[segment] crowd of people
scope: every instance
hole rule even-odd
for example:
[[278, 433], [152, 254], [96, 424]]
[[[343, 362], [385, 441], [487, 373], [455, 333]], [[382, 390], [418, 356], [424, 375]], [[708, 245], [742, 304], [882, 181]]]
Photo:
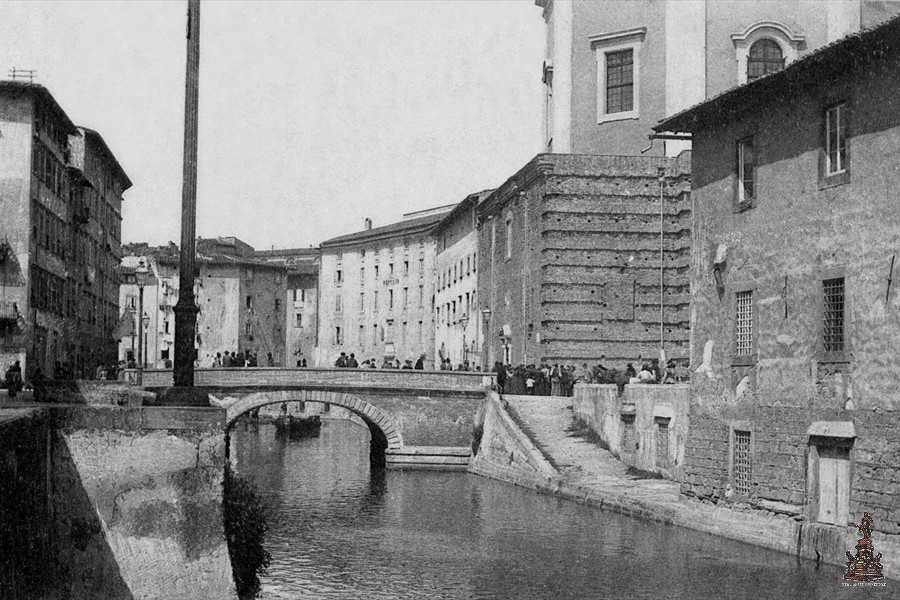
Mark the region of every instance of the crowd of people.
[[258, 353], [250, 350], [234, 352], [234, 351], [217, 352], [212, 364], [212, 368], [230, 368], [253, 367], [263, 366], [272, 367], [279, 366], [276, 362], [272, 353], [268, 352], [264, 365], [259, 363]]
[[601, 356], [601, 362], [591, 367], [584, 362], [579, 369], [574, 366], [557, 364], [551, 365], [545, 363], [513, 366], [496, 362], [493, 369], [497, 376], [497, 387], [500, 392], [513, 395], [573, 396], [575, 383], [616, 384], [621, 394], [626, 384], [668, 384], [688, 382], [690, 374], [687, 365], [674, 359], [669, 359], [663, 368], [658, 358], [644, 361], [639, 359], [640, 370], [636, 369], [633, 363], [627, 363], [624, 369], [618, 370], [605, 367], [602, 362], [605, 357]]

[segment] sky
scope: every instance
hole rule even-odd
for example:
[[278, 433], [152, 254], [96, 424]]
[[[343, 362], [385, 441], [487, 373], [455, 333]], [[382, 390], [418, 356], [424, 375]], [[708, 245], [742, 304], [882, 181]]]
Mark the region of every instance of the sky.
[[[203, 237], [235, 235], [258, 249], [304, 247], [361, 229], [366, 216], [377, 226], [397, 221], [405, 213], [458, 202], [470, 193], [500, 185], [540, 151], [541, 73], [545, 37], [541, 9], [531, 0], [335, 1], [251, 2], [204, 0], [201, 9], [201, 37], [197, 235]], [[179, 240], [183, 138], [186, 2], [177, 0], [116, 2], [5, 1], [0, 6], [0, 78], [13, 68], [37, 70], [36, 82], [46, 86], [75, 123], [99, 130], [133, 182], [123, 205], [123, 241], [159, 244]]]

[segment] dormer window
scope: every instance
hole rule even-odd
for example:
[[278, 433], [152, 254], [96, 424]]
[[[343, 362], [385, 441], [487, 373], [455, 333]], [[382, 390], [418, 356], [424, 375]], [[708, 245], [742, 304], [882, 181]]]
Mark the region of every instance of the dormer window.
[[785, 60], [781, 48], [773, 39], [764, 38], [755, 42], [750, 48], [747, 63], [747, 81], [749, 82], [768, 74], [776, 72], [783, 69], [785, 65]]

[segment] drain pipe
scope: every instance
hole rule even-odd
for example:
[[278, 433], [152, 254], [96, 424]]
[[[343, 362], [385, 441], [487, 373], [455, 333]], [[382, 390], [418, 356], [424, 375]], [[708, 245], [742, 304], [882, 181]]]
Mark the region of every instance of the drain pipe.
[[[665, 360], [664, 351], [664, 199], [665, 171], [664, 167], [658, 167], [660, 198], [660, 244], [659, 248], [660, 264], [660, 271], [659, 275], [660, 283], [660, 360], [662, 364]], [[665, 368], [664, 364], [660, 367]]]

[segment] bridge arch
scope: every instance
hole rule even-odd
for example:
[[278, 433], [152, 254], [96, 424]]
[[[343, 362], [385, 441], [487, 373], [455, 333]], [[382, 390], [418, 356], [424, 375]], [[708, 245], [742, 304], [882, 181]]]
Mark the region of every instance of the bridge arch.
[[231, 402], [225, 401], [221, 403], [226, 409], [226, 432], [230, 429], [241, 415], [263, 406], [292, 402], [312, 402], [327, 403], [345, 408], [362, 419], [369, 428], [371, 436], [371, 459], [374, 464], [383, 465], [385, 460], [384, 451], [401, 449], [403, 445], [399, 427], [392, 415], [378, 407], [353, 395], [335, 391], [291, 389], [289, 390], [274, 390], [252, 393]]

